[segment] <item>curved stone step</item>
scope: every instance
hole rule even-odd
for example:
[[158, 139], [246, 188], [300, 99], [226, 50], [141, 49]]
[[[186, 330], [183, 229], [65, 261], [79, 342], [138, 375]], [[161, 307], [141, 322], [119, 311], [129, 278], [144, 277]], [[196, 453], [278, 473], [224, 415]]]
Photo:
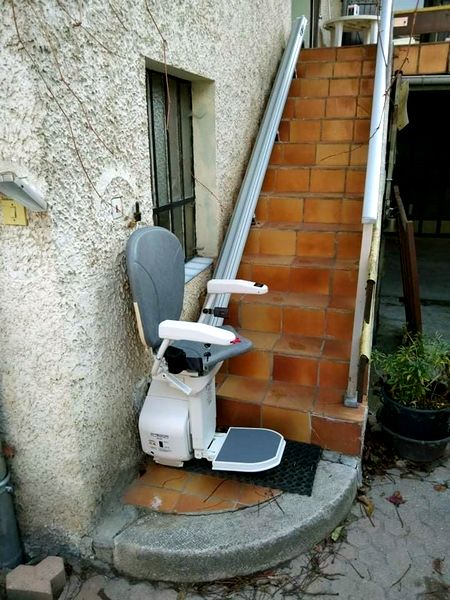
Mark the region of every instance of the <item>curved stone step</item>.
[[115, 569], [122, 574], [139, 579], [183, 582], [210, 581], [261, 571], [291, 559], [310, 548], [334, 529], [348, 513], [356, 493], [358, 460], [342, 456], [346, 465], [323, 458], [319, 463], [311, 497], [286, 493], [272, 502], [232, 512], [191, 516], [154, 513], [120, 505], [100, 527], [94, 540], [94, 547], [100, 560], [108, 555]]

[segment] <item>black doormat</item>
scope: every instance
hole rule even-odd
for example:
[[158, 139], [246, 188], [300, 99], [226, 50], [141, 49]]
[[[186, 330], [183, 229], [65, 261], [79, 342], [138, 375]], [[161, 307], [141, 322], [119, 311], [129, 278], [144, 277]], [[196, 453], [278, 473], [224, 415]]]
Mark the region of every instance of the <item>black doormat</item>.
[[199, 473], [266, 487], [275, 488], [287, 492], [310, 496], [312, 491], [317, 465], [321, 455], [321, 447], [304, 443], [286, 440], [286, 447], [280, 465], [269, 470], [253, 473], [217, 470], [212, 470], [210, 461], [205, 459], [186, 462], [183, 468], [190, 472]]

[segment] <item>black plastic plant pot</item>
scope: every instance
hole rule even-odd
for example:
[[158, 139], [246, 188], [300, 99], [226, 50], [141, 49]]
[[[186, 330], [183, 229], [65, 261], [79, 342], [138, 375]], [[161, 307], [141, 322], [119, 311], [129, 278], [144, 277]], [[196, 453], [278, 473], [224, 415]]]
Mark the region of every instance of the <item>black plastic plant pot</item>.
[[383, 425], [391, 431], [396, 433], [406, 438], [416, 440], [431, 441], [442, 440], [450, 436], [450, 409], [427, 410], [408, 407], [402, 405], [393, 400], [383, 387], [382, 392], [382, 399], [383, 409], [380, 416]]
[[417, 440], [408, 438], [390, 430], [383, 422], [383, 416], [384, 406], [377, 416], [380, 425], [383, 432], [391, 442], [398, 455], [405, 459], [417, 462], [431, 462], [436, 460], [443, 456], [450, 437], [444, 439], [428, 441], [424, 440]]

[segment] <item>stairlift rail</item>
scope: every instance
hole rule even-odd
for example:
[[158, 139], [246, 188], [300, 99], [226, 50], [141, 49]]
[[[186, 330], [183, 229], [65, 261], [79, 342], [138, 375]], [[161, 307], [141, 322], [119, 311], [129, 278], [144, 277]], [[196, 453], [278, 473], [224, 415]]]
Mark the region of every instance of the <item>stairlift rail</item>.
[[[295, 20], [285, 51], [282, 58], [249, 162], [217, 264], [214, 277], [218, 279], [234, 279], [237, 274], [266, 171], [296, 66], [306, 27], [307, 20], [304, 16]], [[226, 293], [219, 294], [213, 293], [207, 295], [204, 306], [207, 311], [216, 306], [227, 307], [229, 302], [230, 294]], [[215, 326], [223, 324], [223, 319], [203, 312], [199, 320]]]

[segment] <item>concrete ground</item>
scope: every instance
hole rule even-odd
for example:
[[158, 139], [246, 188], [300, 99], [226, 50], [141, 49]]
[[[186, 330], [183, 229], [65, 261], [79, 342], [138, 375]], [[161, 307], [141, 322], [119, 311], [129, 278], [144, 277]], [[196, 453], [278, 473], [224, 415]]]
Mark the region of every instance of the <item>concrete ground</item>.
[[261, 574], [208, 584], [177, 584], [132, 582], [115, 576], [82, 569], [76, 564], [60, 600], [183, 600], [216, 599], [269, 600], [338, 597], [347, 600], [360, 600], [369, 596], [371, 600], [439, 600], [450, 599], [450, 453], [436, 464], [429, 473], [398, 460], [383, 474], [377, 475], [362, 488], [348, 518], [334, 532], [331, 537], [291, 562]]

